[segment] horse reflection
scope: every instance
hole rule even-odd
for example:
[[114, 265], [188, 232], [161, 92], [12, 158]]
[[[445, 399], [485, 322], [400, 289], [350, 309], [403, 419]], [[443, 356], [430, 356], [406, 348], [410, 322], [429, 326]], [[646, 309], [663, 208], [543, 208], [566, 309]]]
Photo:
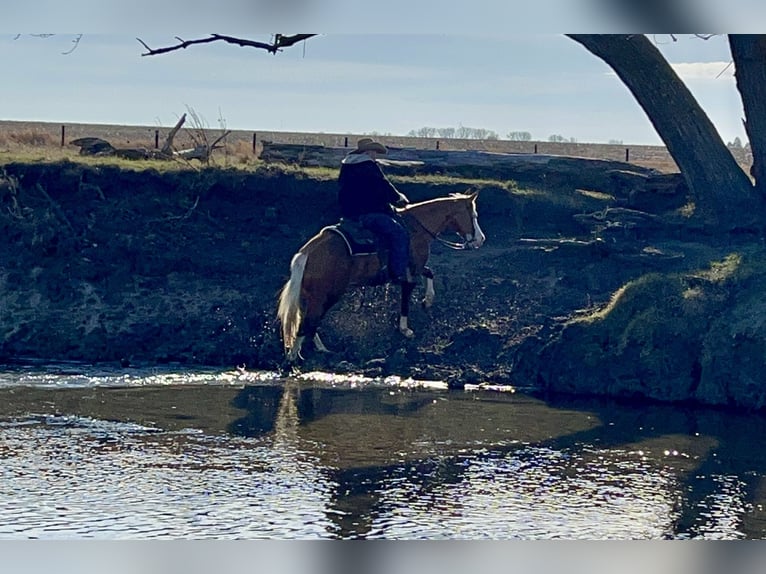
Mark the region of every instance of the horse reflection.
[[[277, 316], [281, 324], [282, 338], [288, 361], [295, 361], [300, 355], [301, 348], [306, 337], [312, 338], [318, 351], [328, 351], [317, 334], [317, 329], [324, 315], [341, 297], [350, 286], [373, 285], [383, 264], [378, 254], [351, 255], [344, 239], [330, 228], [324, 228], [301, 248], [291, 261], [291, 276], [280, 292]], [[423, 276], [426, 280], [426, 291], [423, 303], [428, 308], [434, 301], [433, 275], [426, 265], [434, 239], [456, 249], [480, 248], [486, 238], [479, 225], [476, 204], [478, 193], [467, 194], [454, 194], [449, 196], [411, 204], [397, 210], [410, 231], [410, 262], [408, 270], [408, 281], [401, 285], [401, 304], [399, 331], [408, 338], [415, 336], [408, 324], [409, 302], [415, 285], [412, 277]], [[461, 244], [442, 240], [439, 235], [448, 231], [457, 233], [462, 239]]]

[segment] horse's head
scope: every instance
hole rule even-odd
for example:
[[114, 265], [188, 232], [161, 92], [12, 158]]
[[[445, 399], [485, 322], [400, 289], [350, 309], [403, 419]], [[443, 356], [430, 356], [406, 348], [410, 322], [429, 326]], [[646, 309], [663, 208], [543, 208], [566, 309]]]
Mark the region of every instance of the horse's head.
[[469, 248], [476, 249], [482, 246], [486, 238], [479, 225], [476, 203], [479, 191], [468, 194], [454, 194], [451, 196], [455, 203], [455, 208], [448, 218], [446, 230], [450, 230], [459, 234], [464, 240], [463, 248]]
[[[410, 227], [411, 232], [426, 234], [431, 240], [435, 240], [452, 249], [478, 248], [482, 246], [486, 238], [479, 225], [476, 204], [478, 192], [467, 194], [455, 193], [448, 196], [410, 204], [400, 209], [400, 213], [410, 214], [417, 223]], [[461, 237], [462, 242], [452, 242], [444, 239], [439, 235], [446, 232], [455, 232]]]

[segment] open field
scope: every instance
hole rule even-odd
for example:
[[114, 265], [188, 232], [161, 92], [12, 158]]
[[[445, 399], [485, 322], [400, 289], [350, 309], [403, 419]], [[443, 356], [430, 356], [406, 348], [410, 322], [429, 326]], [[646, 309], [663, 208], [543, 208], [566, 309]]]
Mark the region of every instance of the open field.
[[[79, 148], [70, 144], [72, 140], [83, 137], [98, 137], [106, 140], [116, 147], [142, 147], [153, 149], [157, 141], [162, 144], [171, 126], [135, 126], [5, 121], [0, 120], [0, 162], [17, 154], [38, 159], [72, 159], [78, 155]], [[541, 141], [522, 142], [503, 140], [487, 140], [420, 138], [401, 136], [376, 136], [377, 139], [390, 146], [426, 149], [461, 150], [480, 150], [505, 153], [536, 153], [624, 161], [666, 172], [679, 171], [665, 147], [627, 144], [559, 143]], [[309, 133], [235, 130], [226, 138], [226, 149], [218, 153], [225, 163], [247, 164], [255, 161], [260, 153], [262, 141], [342, 147], [346, 145], [353, 146], [358, 138], [367, 134]], [[746, 170], [750, 168], [751, 156], [746, 149], [732, 149], [733, 155]], [[183, 129], [175, 139], [178, 148], [193, 147], [193, 142], [189, 134], [192, 129]], [[208, 138], [212, 142], [220, 133], [220, 128], [207, 128]]]

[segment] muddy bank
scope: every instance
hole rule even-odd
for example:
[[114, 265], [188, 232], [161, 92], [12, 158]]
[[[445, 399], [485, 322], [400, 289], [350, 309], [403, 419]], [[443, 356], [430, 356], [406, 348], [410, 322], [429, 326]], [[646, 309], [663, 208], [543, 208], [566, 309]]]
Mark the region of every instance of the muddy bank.
[[[631, 208], [629, 188], [622, 197], [559, 182], [556, 189], [517, 188], [512, 182], [404, 177], [396, 183], [414, 201], [479, 187], [480, 222], [489, 240], [476, 252], [456, 252], [434, 245], [432, 260], [437, 298], [432, 309], [414, 308], [410, 323], [417, 337], [406, 341], [395, 331], [399, 293], [388, 286], [350, 291], [326, 318], [321, 334], [334, 354], [322, 357], [308, 350], [304, 367], [446, 379], [457, 382], [501, 382], [548, 391], [698, 402], [761, 408], [765, 400], [759, 375], [766, 353], [766, 307], [760, 301], [764, 280], [760, 239], [705, 236], [683, 210], [688, 198], [681, 193], [642, 202], [640, 213]], [[6, 361], [30, 358], [118, 363], [126, 366], [170, 362], [272, 369], [283, 363], [274, 310], [276, 295], [286, 278], [291, 255], [322, 226], [337, 221], [333, 173], [323, 179], [275, 167], [249, 172], [219, 169], [166, 172], [61, 164], [8, 164], [0, 174], [0, 224], [5, 240], [0, 248], [0, 356]]]

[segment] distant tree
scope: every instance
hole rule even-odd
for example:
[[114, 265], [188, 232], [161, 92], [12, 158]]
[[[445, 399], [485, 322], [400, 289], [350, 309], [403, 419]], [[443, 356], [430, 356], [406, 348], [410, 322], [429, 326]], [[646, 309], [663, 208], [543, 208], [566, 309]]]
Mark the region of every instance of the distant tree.
[[416, 130], [411, 130], [406, 134], [410, 137], [432, 138], [437, 136], [448, 139], [452, 138], [490, 140], [495, 140], [499, 139], [498, 134], [494, 131], [482, 128], [474, 128], [466, 126], [461, 126], [457, 129], [453, 127], [443, 128], [423, 127]]
[[727, 144], [730, 148], [738, 149], [742, 149], [743, 147], [741, 140], [739, 137], [735, 137], [734, 141]]
[[507, 134], [507, 139], [513, 141], [531, 141], [532, 137], [530, 132], [524, 131], [512, 131]]
[[459, 126], [456, 130], [456, 138], [463, 139], [470, 139], [472, 132], [472, 128], [464, 126]]
[[612, 139], [607, 142], [611, 145], [621, 145], [623, 144], [623, 140], [620, 140]]
[[428, 138], [433, 138], [437, 132], [436, 128], [424, 126], [416, 130], [411, 130], [407, 135], [411, 137]]
[[499, 139], [498, 134], [494, 131], [483, 128], [476, 128], [465, 126], [460, 126], [456, 131], [456, 137], [460, 139], [492, 140], [496, 140]]
[[549, 142], [561, 143], [566, 141], [566, 138], [558, 134], [554, 134], [549, 136], [548, 139]]

